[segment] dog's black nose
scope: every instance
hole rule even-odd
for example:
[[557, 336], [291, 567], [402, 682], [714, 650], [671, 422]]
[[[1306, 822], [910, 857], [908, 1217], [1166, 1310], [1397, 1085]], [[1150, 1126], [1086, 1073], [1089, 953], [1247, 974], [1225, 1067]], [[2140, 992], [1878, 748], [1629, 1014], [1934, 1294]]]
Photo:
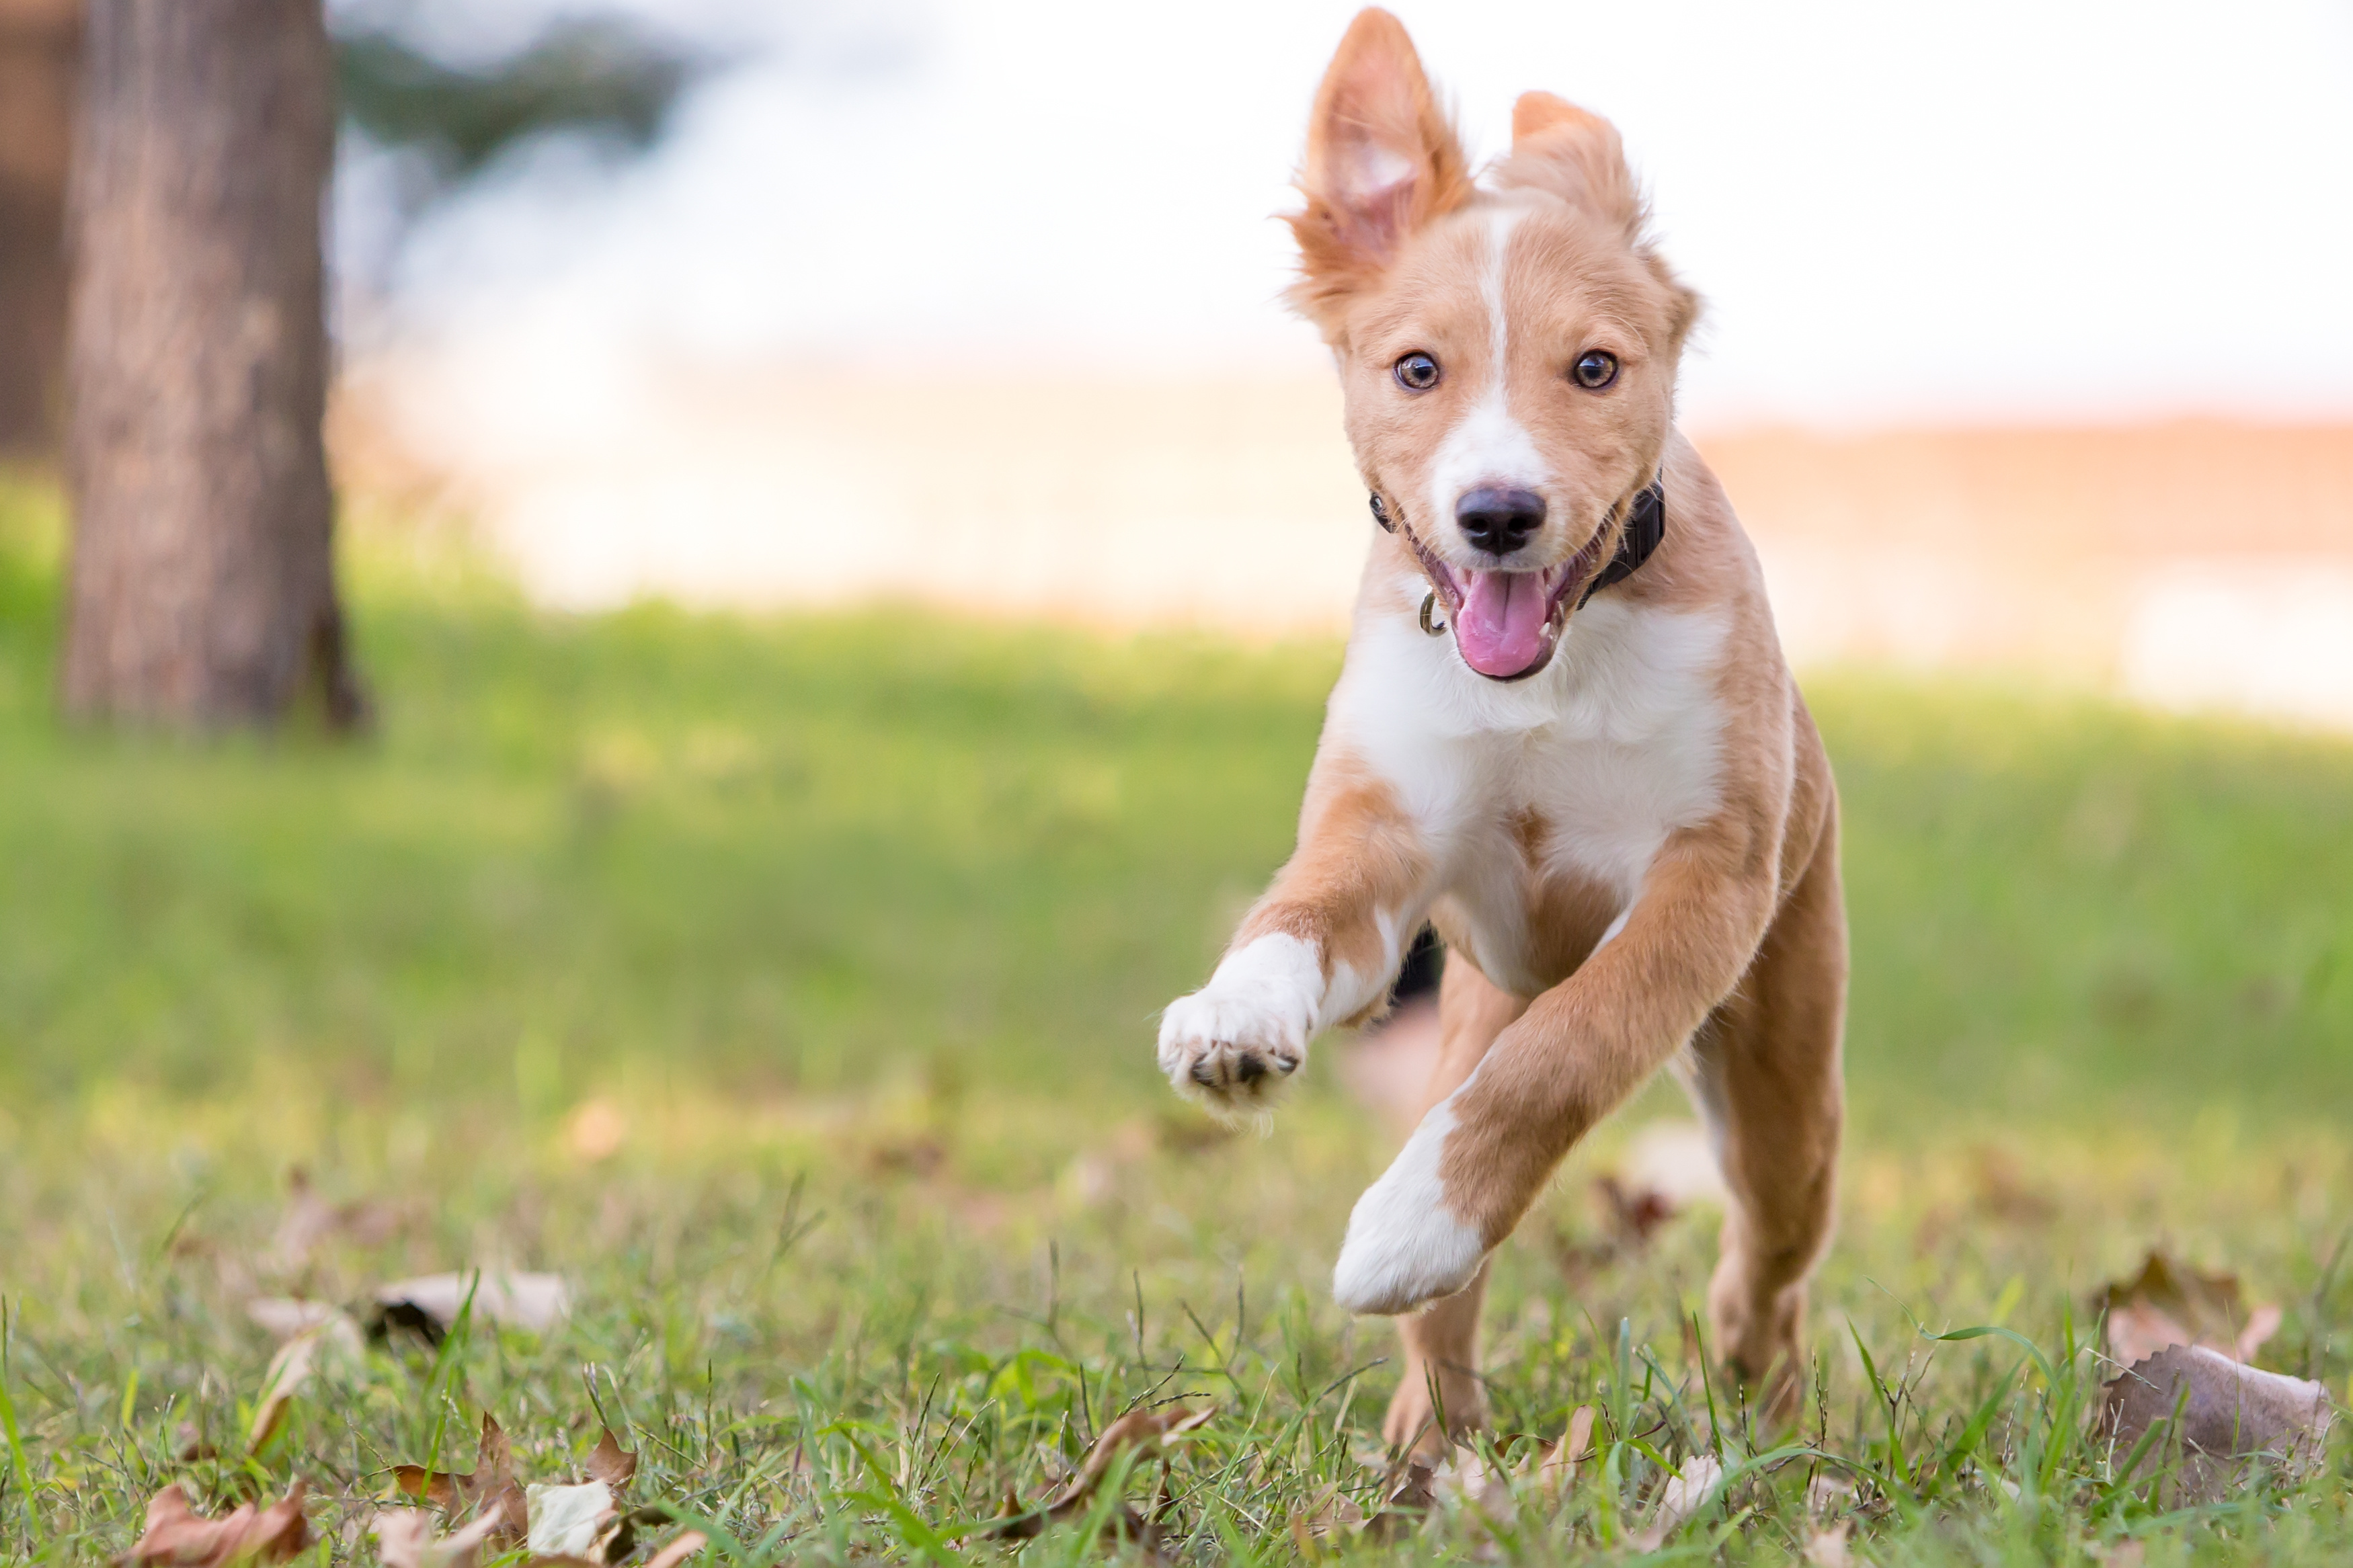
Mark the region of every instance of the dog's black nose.
[[1520, 548], [1544, 523], [1547, 506], [1543, 497], [1528, 489], [1482, 486], [1464, 493], [1457, 503], [1457, 523], [1467, 541], [1476, 549], [1500, 557]]

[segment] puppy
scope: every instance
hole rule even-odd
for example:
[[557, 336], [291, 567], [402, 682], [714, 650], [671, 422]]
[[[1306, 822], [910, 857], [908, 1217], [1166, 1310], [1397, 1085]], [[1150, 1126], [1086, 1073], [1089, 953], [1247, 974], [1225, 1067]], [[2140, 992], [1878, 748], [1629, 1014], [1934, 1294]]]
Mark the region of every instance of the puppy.
[[1647, 241], [1643, 202], [1609, 122], [1541, 91], [1516, 101], [1511, 151], [1476, 181], [1398, 21], [1367, 9], [1351, 26], [1315, 96], [1293, 229], [1302, 261], [1292, 300], [1330, 344], [1344, 384], [1346, 427], [1377, 525], [1304, 801], [1296, 852], [1245, 919], [1208, 984], [1165, 1012], [1157, 1059], [1175, 1088], [1226, 1118], [1262, 1117], [1320, 1030], [1371, 1016], [1425, 919], [1445, 938], [1441, 1051], [1415, 1132], [1353, 1210], [1333, 1279], [1337, 1302], [1355, 1313], [1399, 1315], [1407, 1364], [1385, 1426], [1391, 1443], [1435, 1449], [1484, 1419], [1477, 1323], [1488, 1264], [1577, 1140], [1664, 1064], [1675, 1063], [1709, 1131], [1732, 1197], [1708, 1298], [1716, 1351], [1767, 1406], [1786, 1410], [1798, 1384], [1805, 1280], [1830, 1236], [1842, 1110], [1841, 1053], [1847, 965], [1833, 777], [1814, 726], [1781, 657], [1757, 559], [1717, 480], [1672, 422], [1678, 359], [1700, 305]]

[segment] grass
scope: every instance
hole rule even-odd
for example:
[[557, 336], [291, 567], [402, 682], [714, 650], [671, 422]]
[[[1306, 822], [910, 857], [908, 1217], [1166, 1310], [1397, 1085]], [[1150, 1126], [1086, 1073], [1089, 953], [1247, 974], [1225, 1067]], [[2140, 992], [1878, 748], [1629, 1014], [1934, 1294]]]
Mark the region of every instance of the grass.
[[[1736, 1461], [1752, 1440], [1689, 1331], [1713, 1249], [1701, 1217], [1673, 1220], [1647, 1251], [1595, 1254], [1585, 1180], [1623, 1140], [1607, 1128], [1498, 1263], [1487, 1363], [1500, 1434], [1552, 1436], [1591, 1404], [1609, 1453], [1557, 1496], [1525, 1486], [1483, 1526], [1449, 1501], [1422, 1533], [1388, 1544], [1294, 1534], [1335, 1491], [1377, 1502], [1388, 1331], [1340, 1318], [1322, 1284], [1349, 1204], [1387, 1149], [1321, 1064], [1269, 1140], [1220, 1140], [1171, 1104], [1149, 1067], [1150, 1015], [1204, 973], [1232, 916], [1284, 854], [1335, 646], [1249, 649], [1179, 636], [1113, 640], [903, 612], [745, 620], [648, 608], [586, 620], [533, 615], [464, 559], [378, 532], [354, 551], [355, 616], [384, 715], [375, 740], [164, 743], [60, 731], [47, 697], [58, 597], [54, 500], [22, 484], [0, 503], [0, 1296], [6, 1298], [0, 1558], [83, 1562], [123, 1550], [153, 1489], [179, 1478], [206, 1507], [311, 1480], [320, 1561], [374, 1561], [360, 1524], [395, 1462], [469, 1461], [479, 1413], [496, 1412], [534, 1479], [574, 1468], [596, 1436], [591, 1392], [643, 1460], [636, 1495], [723, 1525], [723, 1558], [1063, 1561], [1103, 1550], [1076, 1524], [1016, 1544], [955, 1539], [957, 1523], [1039, 1498], [1130, 1404], [1187, 1394], [1221, 1409], [1172, 1459], [1168, 1552], [1187, 1560], [1631, 1554], [1664, 1471], [1712, 1441]], [[2353, 749], [2341, 742], [2150, 716], [2023, 689], [1840, 674], [1809, 681], [1844, 789], [1855, 971], [1842, 1235], [1816, 1290], [1820, 1394], [1788, 1455], [1751, 1471], [1659, 1552], [1683, 1560], [1781, 1561], [1818, 1526], [1809, 1478], [1842, 1475], [1857, 1560], [1909, 1563], [2107, 1561], [2131, 1537], [2152, 1562], [2341, 1562], [2353, 1545], [2343, 1444], [2327, 1476], [2185, 1512], [2113, 1478], [2086, 1416], [2100, 1378], [2089, 1298], [2154, 1243], [2241, 1275], [2285, 1315], [2263, 1363], [2348, 1388], [2353, 1099]], [[467, 1264], [559, 1268], [579, 1305], [545, 1335], [478, 1324], [440, 1349], [375, 1352], [313, 1388], [260, 1454], [239, 1451], [271, 1346], [243, 1311], [258, 1292], [353, 1300], [384, 1278]], [[270, 1246], [294, 1164], [332, 1198], [399, 1205], [395, 1235], [332, 1237], [299, 1261]], [[1947, 1342], [1926, 1332], [1989, 1322], [2021, 1333]]]

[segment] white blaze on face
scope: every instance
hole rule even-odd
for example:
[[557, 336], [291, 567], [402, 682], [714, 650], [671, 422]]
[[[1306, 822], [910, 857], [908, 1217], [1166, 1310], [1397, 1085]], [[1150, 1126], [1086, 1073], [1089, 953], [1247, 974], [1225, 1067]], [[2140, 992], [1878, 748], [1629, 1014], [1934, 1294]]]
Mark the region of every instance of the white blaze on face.
[[1450, 526], [1461, 494], [1482, 484], [1541, 491], [1551, 474], [1528, 431], [1511, 416], [1508, 395], [1509, 329], [1504, 284], [1510, 237], [1525, 209], [1504, 205], [1488, 213], [1481, 282], [1489, 325], [1488, 358], [1481, 395], [1444, 438], [1430, 467], [1430, 515]]

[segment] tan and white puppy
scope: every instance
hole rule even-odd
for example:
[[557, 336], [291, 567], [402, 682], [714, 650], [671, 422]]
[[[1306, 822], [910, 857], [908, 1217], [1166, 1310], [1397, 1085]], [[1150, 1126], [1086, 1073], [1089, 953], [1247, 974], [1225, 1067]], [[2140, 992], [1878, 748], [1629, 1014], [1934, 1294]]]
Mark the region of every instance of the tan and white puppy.
[[[1261, 1116], [1320, 1030], [1372, 1015], [1425, 918], [1447, 942], [1441, 1055], [1417, 1131], [1354, 1209], [1334, 1278], [1338, 1302], [1356, 1313], [1401, 1314], [1408, 1365], [1386, 1424], [1391, 1441], [1434, 1447], [1484, 1418], [1476, 1330], [1487, 1265], [1577, 1140], [1663, 1065], [1677, 1064], [1710, 1130], [1733, 1197], [1709, 1297], [1717, 1349], [1730, 1368], [1786, 1401], [1799, 1367], [1804, 1282], [1831, 1227], [1846, 967], [1834, 784], [1820, 739], [1780, 654], [1757, 560], [1718, 483], [1672, 421], [1678, 358], [1699, 306], [1647, 242], [1641, 197], [1609, 123], [1546, 93], [1517, 100], [1512, 151], [1476, 183], [1399, 23], [1370, 9], [1353, 23], [1316, 95], [1293, 228], [1303, 257], [1293, 303], [1324, 331], [1344, 378], [1346, 429], [1378, 515], [1348, 647], [1305, 795], [1297, 851], [1248, 916], [1208, 985], [1166, 1009], [1158, 1061], [1176, 1088], [1225, 1116]], [[1630, 576], [1588, 595], [1654, 478], [1665, 495], [1664, 542]]]

